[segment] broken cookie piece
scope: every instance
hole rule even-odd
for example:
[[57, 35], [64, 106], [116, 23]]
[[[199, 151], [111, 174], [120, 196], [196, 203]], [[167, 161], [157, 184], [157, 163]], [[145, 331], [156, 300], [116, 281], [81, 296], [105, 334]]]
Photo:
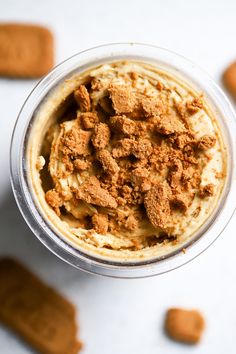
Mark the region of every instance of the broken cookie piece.
[[80, 171], [84, 171], [88, 169], [90, 165], [89, 161], [82, 159], [77, 158], [77, 160], [76, 158], [73, 162], [74, 167], [78, 170]]
[[75, 90], [74, 95], [75, 99], [79, 106], [81, 111], [84, 112], [88, 112], [91, 110], [91, 106], [90, 97], [86, 87], [84, 85], [80, 85], [76, 91]]
[[170, 185], [172, 191], [171, 204], [175, 208], [179, 208], [182, 212], [186, 212], [192, 203], [195, 195], [192, 189], [193, 183], [195, 183], [194, 174], [194, 170], [188, 170], [183, 168], [183, 164], [180, 159], [174, 158], [170, 166], [168, 173], [167, 179]]
[[180, 186], [180, 182], [182, 177], [183, 171], [183, 166], [181, 160], [174, 158], [170, 166], [168, 174], [167, 179], [170, 185], [173, 190], [177, 190]]
[[112, 156], [108, 150], [102, 149], [103, 150], [99, 150], [96, 155], [98, 159], [102, 165], [104, 171], [110, 175], [117, 176], [117, 173], [118, 175], [120, 169], [116, 161]]
[[62, 152], [66, 155], [71, 155], [75, 156], [80, 155], [84, 156], [89, 155], [89, 145], [91, 137], [91, 132], [89, 131], [85, 131], [79, 128], [75, 127], [72, 128], [74, 129], [69, 130], [69, 131], [64, 133], [62, 140]]
[[45, 193], [45, 198], [47, 202], [54, 210], [59, 217], [60, 215], [60, 208], [63, 204], [63, 201], [59, 194], [55, 189], [51, 189]]
[[215, 145], [216, 141], [216, 138], [212, 136], [208, 135], [206, 135], [202, 137], [197, 143], [197, 145], [198, 149], [202, 150], [204, 150], [202, 151], [207, 150], [211, 148]]
[[16, 260], [8, 258], [1, 258], [0, 263], [0, 321], [10, 329], [19, 335], [39, 353], [48, 354], [77, 354], [82, 347], [82, 343], [77, 340], [76, 310], [74, 305], [56, 291], [42, 282], [39, 278], [32, 273]]
[[146, 97], [141, 100], [141, 105], [143, 110], [146, 117], [161, 116], [165, 113], [167, 112], [167, 107], [164, 103], [163, 100], [157, 97]]
[[132, 153], [135, 157], [140, 159], [144, 159], [150, 156], [151, 155], [153, 150], [151, 141], [148, 139], [144, 139], [140, 138], [139, 140], [134, 143], [133, 144], [132, 149]]
[[208, 184], [200, 187], [199, 192], [199, 196], [200, 198], [204, 198], [212, 196], [214, 194], [214, 190], [215, 186], [211, 183]]
[[149, 177], [150, 173], [146, 168], [142, 167], [138, 167], [132, 171], [131, 179], [131, 183], [133, 186], [134, 187], [139, 188], [142, 192], [146, 192], [151, 189], [151, 184], [150, 179]]
[[108, 216], [105, 214], [95, 214], [92, 216], [92, 220], [93, 228], [97, 233], [101, 234], [105, 234], [107, 233], [109, 224], [108, 223]]
[[90, 129], [94, 128], [97, 123], [99, 123], [99, 120], [98, 116], [96, 112], [87, 112], [83, 113], [79, 113], [77, 117], [80, 121], [81, 119], [84, 129]]
[[110, 119], [110, 121], [113, 127], [119, 132], [121, 132], [125, 134], [126, 135], [130, 135], [137, 134], [138, 136], [138, 125], [131, 119], [130, 119], [123, 115], [124, 116], [115, 116]]
[[77, 199], [79, 199], [91, 204], [104, 207], [116, 208], [117, 207], [117, 203], [115, 199], [110, 195], [108, 191], [102, 188], [101, 188], [99, 180], [94, 176], [92, 176], [79, 187], [78, 189], [74, 190]]
[[186, 105], [187, 110], [190, 114], [194, 114], [198, 111], [203, 108], [203, 99], [202, 95], [199, 96], [187, 102]]
[[93, 135], [91, 140], [94, 147], [98, 149], [103, 149], [108, 145], [110, 137], [110, 130], [107, 124], [103, 123], [100, 123], [95, 126]]
[[135, 217], [134, 215], [129, 215], [127, 219], [126, 220], [124, 225], [127, 230], [134, 231], [136, 228], [137, 230], [138, 225], [138, 221]]
[[194, 193], [192, 192], [183, 191], [179, 190], [176, 190], [172, 195], [171, 202], [172, 206], [179, 209], [183, 212], [187, 212], [188, 209], [192, 203], [194, 198]]
[[165, 322], [165, 330], [168, 336], [172, 339], [177, 341], [186, 343], [191, 344], [197, 344], [200, 340], [205, 326], [205, 322], [203, 317], [199, 311], [193, 310], [187, 310], [179, 308], [172, 308], [167, 311]]
[[187, 132], [188, 133], [183, 133], [177, 134], [173, 136], [170, 137], [170, 141], [173, 142], [174, 146], [182, 150], [189, 144], [192, 144], [190, 143], [194, 142], [194, 138], [191, 133]]
[[120, 140], [116, 143], [116, 147], [112, 149], [112, 154], [114, 158], [126, 157], [132, 154], [133, 148], [133, 147], [135, 144], [135, 140], [127, 138], [123, 138], [125, 139]]
[[187, 130], [186, 129], [184, 125], [180, 120], [179, 118], [174, 115], [169, 115], [159, 118], [155, 126], [156, 131], [161, 134], [166, 135], [168, 135], [178, 133], [178, 134], [183, 133]]
[[168, 220], [170, 216], [170, 206], [171, 190], [167, 182], [163, 182], [155, 185], [148, 191], [144, 199], [144, 203], [148, 217], [153, 226], [157, 228], [165, 229], [167, 225]]
[[119, 114], [131, 113], [134, 109], [135, 108], [136, 100], [135, 96], [132, 92], [131, 88], [129, 87], [124, 87], [123, 85], [119, 85], [111, 84], [108, 90], [110, 94], [110, 97], [112, 101], [113, 107], [116, 113]]

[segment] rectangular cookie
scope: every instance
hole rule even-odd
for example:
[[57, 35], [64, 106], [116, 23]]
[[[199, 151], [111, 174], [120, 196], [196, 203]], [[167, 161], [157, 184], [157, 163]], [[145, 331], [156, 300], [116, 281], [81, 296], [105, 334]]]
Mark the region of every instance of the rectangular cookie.
[[76, 318], [76, 313], [74, 305], [51, 288], [46, 285], [19, 263], [12, 259], [8, 258], [0, 259], [0, 321], [18, 334], [37, 350], [41, 354], [76, 354], [81, 348], [81, 344], [76, 338], [77, 333]]
[[16, 78], [36, 78], [45, 75], [52, 69], [54, 62], [53, 35], [47, 28], [40, 26], [15, 23], [2, 23], [0, 26], [0, 76]]

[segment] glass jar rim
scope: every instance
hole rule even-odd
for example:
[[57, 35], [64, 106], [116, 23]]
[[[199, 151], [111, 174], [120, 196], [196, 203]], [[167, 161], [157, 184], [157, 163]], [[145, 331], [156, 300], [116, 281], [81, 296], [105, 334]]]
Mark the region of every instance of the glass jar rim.
[[[179, 267], [195, 258], [211, 245], [223, 231], [233, 215], [236, 206], [233, 200], [233, 192], [235, 188], [232, 182], [235, 175], [234, 166], [236, 146], [233, 135], [236, 130], [235, 113], [224, 93], [204, 71], [187, 59], [169, 50], [151, 45], [139, 43], [115, 43], [98, 46], [78, 53], [67, 59], [58, 65], [45, 77], [35, 87], [26, 100], [18, 116], [12, 136], [10, 156], [11, 181], [13, 190], [19, 209], [32, 231], [45, 246], [60, 258], [74, 266], [89, 272], [108, 276], [126, 278], [134, 278], [145, 277], [164, 273]], [[136, 57], [146, 61], [157, 61], [170, 66], [182, 74], [207, 88], [207, 94], [221, 110], [227, 118], [225, 125], [228, 133], [231, 164], [230, 174], [223, 208], [217, 216], [199, 238], [192, 237], [187, 243], [165, 257], [137, 262], [121, 262], [106, 260], [91, 256], [80, 251], [64, 241], [54, 232], [40, 214], [34, 202], [26, 181], [27, 177], [24, 170], [25, 137], [35, 110], [48, 92], [68, 76], [72, 76], [74, 71], [81, 70], [87, 66], [98, 66], [100, 61], [104, 62], [123, 59], [128, 59]], [[186, 254], [182, 252], [184, 246], [187, 250]]]

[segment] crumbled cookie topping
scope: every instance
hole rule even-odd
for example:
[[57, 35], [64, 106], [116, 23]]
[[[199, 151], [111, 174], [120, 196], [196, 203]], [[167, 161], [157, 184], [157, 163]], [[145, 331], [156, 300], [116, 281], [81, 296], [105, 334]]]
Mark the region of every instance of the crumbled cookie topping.
[[157, 131], [158, 132], [164, 135], [168, 135], [177, 133], [178, 134], [185, 132], [186, 129], [185, 128], [183, 123], [176, 117], [172, 115], [168, 116], [165, 116], [160, 119], [159, 122], [157, 120], [155, 128]]
[[101, 164], [103, 169], [105, 172], [113, 177], [117, 176], [118, 178], [118, 174], [120, 169], [115, 159], [114, 159], [109, 151], [104, 149], [102, 149], [98, 151], [96, 155], [98, 160]]
[[109, 126], [105, 123], [100, 123], [95, 126], [93, 135], [91, 140], [92, 142], [92, 143], [96, 149], [102, 149], [106, 147], [108, 145], [110, 137], [110, 131]]
[[198, 96], [200, 97], [195, 98], [192, 100], [188, 102], [187, 101], [186, 107], [189, 113], [192, 114], [196, 113], [198, 111], [203, 108], [203, 103], [202, 96]]
[[73, 163], [74, 167], [79, 171], [84, 171], [88, 169], [90, 165], [90, 162], [87, 160], [82, 159], [78, 158], [74, 160]]
[[74, 191], [77, 199], [85, 201], [85, 202], [99, 206], [106, 207], [115, 208], [117, 207], [117, 203], [115, 199], [110, 195], [108, 191], [102, 188], [101, 188], [99, 180], [94, 176], [92, 176], [85, 182], [76, 190]]
[[202, 186], [200, 187], [199, 192], [199, 196], [202, 198], [209, 197], [213, 195], [214, 193], [214, 185], [212, 184], [206, 184], [208, 185]]
[[95, 112], [90, 112], [80, 113], [79, 111], [78, 118], [80, 121], [81, 119], [84, 129], [90, 129], [94, 128], [97, 123], [99, 123], [99, 119], [97, 113]]
[[144, 204], [146, 209], [147, 215], [154, 227], [159, 228], [165, 229], [166, 225], [167, 225], [168, 221], [171, 211], [170, 207], [171, 189], [167, 182], [163, 182], [154, 185], [150, 191], [145, 195]]
[[46, 200], [49, 205], [53, 208], [58, 216], [60, 216], [60, 208], [63, 204], [63, 201], [59, 194], [56, 190], [52, 189], [52, 190], [47, 191], [45, 195]]
[[202, 150], [207, 150], [211, 148], [215, 145], [216, 141], [215, 137], [210, 136], [206, 135], [202, 137], [197, 143], [198, 148]]
[[130, 87], [125, 87], [121, 85], [117, 85], [111, 84], [108, 90], [110, 94], [110, 99], [111, 97], [113, 107], [116, 113], [118, 114], [127, 113], [131, 113], [134, 109], [136, 101], [135, 99], [135, 95], [132, 94], [132, 91]]
[[68, 155], [73, 156], [81, 155], [84, 156], [89, 155], [89, 144], [91, 136], [91, 132], [88, 132], [83, 130], [78, 127], [73, 127], [73, 129], [65, 133], [61, 141], [62, 148], [61, 148], [64, 155]]
[[92, 217], [92, 223], [94, 230], [98, 233], [102, 234], [106, 234], [108, 230], [108, 216], [104, 214], [94, 214]]
[[140, 82], [140, 74], [131, 72], [121, 74], [122, 80], [108, 79], [104, 80], [98, 77], [89, 77], [73, 93], [71, 107], [54, 130], [49, 152], [50, 162], [42, 168], [48, 168], [53, 181], [53, 188], [47, 191], [45, 197], [47, 202], [60, 217], [62, 207], [64, 213], [72, 214], [82, 226], [87, 225], [87, 229], [96, 233], [105, 235], [109, 233], [129, 238], [126, 248], [138, 249], [164, 242], [176, 241], [175, 220], [177, 215], [186, 215], [196, 198], [201, 200], [214, 194], [214, 184], [202, 185], [202, 171], [211, 158], [208, 152], [217, 143], [214, 135], [203, 135], [198, 139], [191, 126], [190, 119], [197, 119], [194, 114], [204, 110], [203, 95], [189, 99], [184, 98], [176, 100], [175, 88], [163, 84], [159, 81], [149, 81], [149, 91]]

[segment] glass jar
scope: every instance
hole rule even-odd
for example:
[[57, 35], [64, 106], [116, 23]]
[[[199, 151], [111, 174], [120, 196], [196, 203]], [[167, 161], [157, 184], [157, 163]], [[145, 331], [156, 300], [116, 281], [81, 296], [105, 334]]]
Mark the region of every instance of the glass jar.
[[[28, 97], [20, 112], [13, 132], [10, 157], [12, 187], [18, 205], [24, 218], [35, 235], [46, 247], [63, 260], [78, 268], [89, 272], [108, 276], [124, 278], [135, 278], [151, 276], [161, 274], [177, 268], [193, 259], [209, 247], [223, 231], [233, 215], [236, 203], [235, 201], [236, 189], [233, 179], [235, 178], [235, 171], [234, 164], [235, 160], [236, 144], [235, 140], [236, 134], [235, 114], [228, 100], [222, 91], [206, 73], [191, 62], [183, 57], [165, 49], [150, 45], [134, 43], [118, 43], [100, 46], [78, 53], [57, 66], [45, 77], [39, 82]], [[217, 116], [228, 152], [227, 157], [227, 176], [224, 190], [221, 196], [219, 203], [213, 213], [204, 224], [186, 243], [181, 245], [173, 251], [163, 256], [144, 261], [126, 262], [110, 260], [91, 255], [73, 246], [58, 234], [39, 209], [35, 202], [35, 196], [29, 182], [28, 165], [26, 154], [28, 137], [34, 120], [34, 116], [40, 105], [54, 88], [66, 79], [76, 73], [80, 73], [91, 68], [107, 62], [130, 59], [143, 61], [171, 71], [172, 74], [181, 75], [197, 89], [204, 92]]]

